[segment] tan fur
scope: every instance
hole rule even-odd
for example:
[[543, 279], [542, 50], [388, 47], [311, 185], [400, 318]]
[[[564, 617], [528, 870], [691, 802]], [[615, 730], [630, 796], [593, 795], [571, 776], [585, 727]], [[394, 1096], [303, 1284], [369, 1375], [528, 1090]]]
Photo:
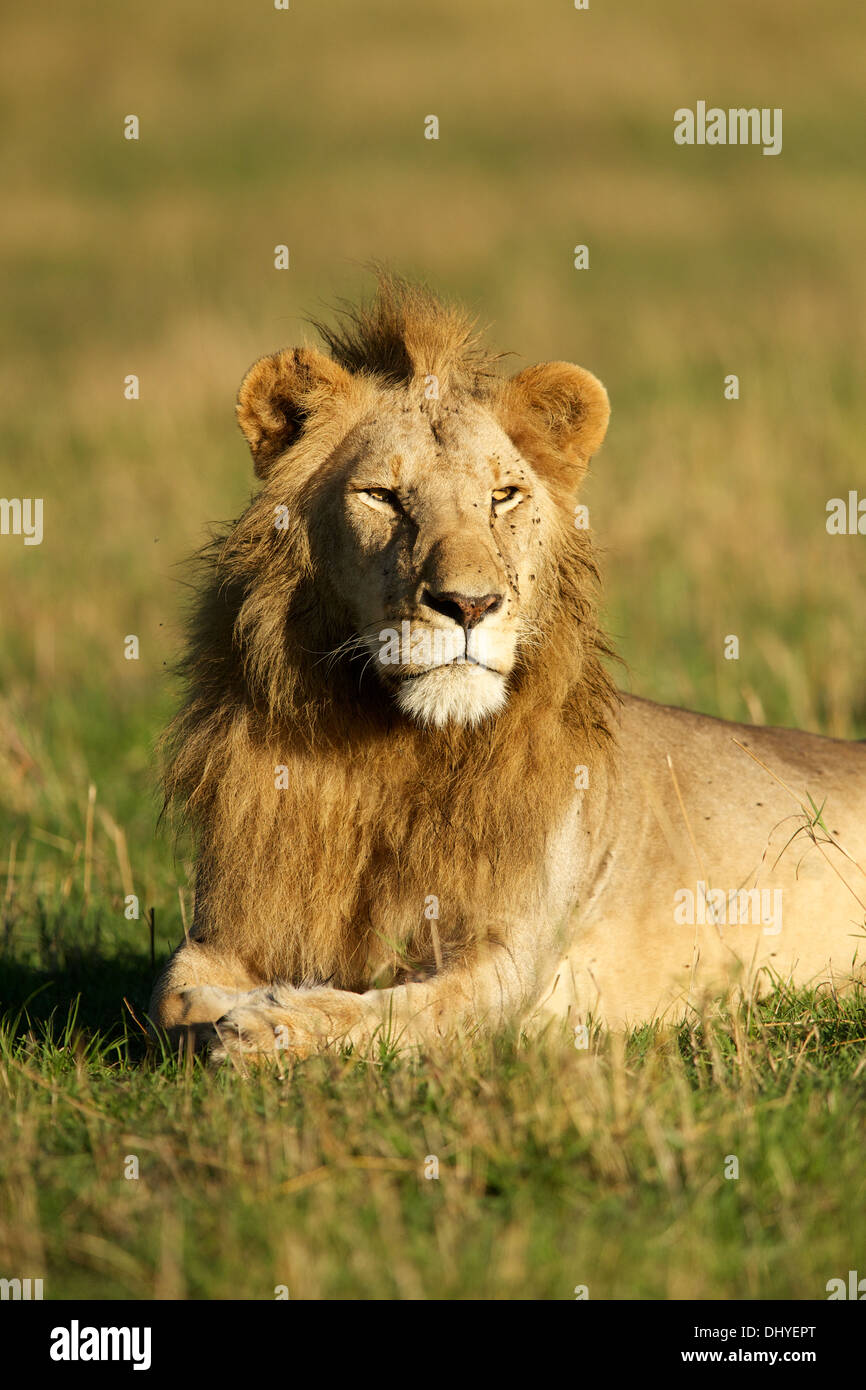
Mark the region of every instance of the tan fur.
[[[450, 1027], [541, 1013], [629, 1021], [663, 1011], [682, 994], [681, 941], [671, 937], [667, 897], [688, 867], [664, 860], [693, 834], [680, 813], [680, 797], [693, 802], [692, 769], [681, 765], [677, 796], [654, 741], [658, 727], [672, 730], [664, 748], [681, 760], [693, 727], [634, 718], [639, 702], [620, 703], [600, 661], [607, 650], [596, 617], [596, 568], [590, 535], [573, 524], [577, 487], [606, 430], [606, 391], [587, 371], [563, 362], [533, 367], [503, 379], [463, 313], [392, 277], [383, 277], [377, 301], [322, 332], [330, 357], [308, 347], [276, 353], [255, 364], [241, 386], [237, 414], [264, 485], [244, 516], [208, 549], [186, 663], [188, 697], [169, 734], [168, 799], [180, 804], [196, 831], [198, 864], [193, 939], [176, 953], [157, 985], [150, 1010], [158, 1027], [213, 1024], [224, 1049], [309, 1051], [343, 1038], [365, 1045], [386, 1019], [415, 1042]], [[414, 639], [461, 637], [465, 657], [455, 663], [405, 655], [384, 666], [382, 633], [403, 623]], [[724, 733], [711, 756], [732, 768], [724, 799], [737, 817], [736, 788], [757, 774]], [[471, 632], [451, 616], [449, 593], [495, 595], [498, 603]], [[833, 744], [842, 782], [866, 786], [864, 751]], [[589, 788], [576, 791], [575, 768], [588, 769]], [[750, 829], [740, 868], [761, 839]], [[601, 991], [589, 961], [610, 980]]]

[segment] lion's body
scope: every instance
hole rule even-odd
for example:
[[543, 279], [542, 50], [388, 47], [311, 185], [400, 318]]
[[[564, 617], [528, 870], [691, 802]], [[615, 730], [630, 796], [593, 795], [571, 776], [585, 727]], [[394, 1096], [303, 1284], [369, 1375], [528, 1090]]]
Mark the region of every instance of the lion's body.
[[[306, 350], [265, 359], [249, 372], [238, 411], [265, 486], [240, 521], [213, 551], [187, 661], [189, 696], [172, 733], [169, 795], [185, 805], [199, 836], [194, 930], [159, 980], [151, 1009], [157, 1026], [215, 1031], [223, 1048], [304, 1052], [342, 1040], [365, 1044], [386, 1021], [411, 1042], [457, 1027], [554, 1017], [621, 1024], [676, 1017], [706, 994], [753, 982], [764, 965], [795, 984], [852, 979], [866, 894], [866, 748], [784, 731], [735, 726], [616, 695], [603, 667], [591, 539], [574, 521], [575, 490], [607, 424], [607, 399], [596, 379], [566, 363], [530, 369], [507, 381], [494, 376], [460, 316], [421, 294], [387, 283], [376, 309], [329, 339], [331, 359]], [[819, 823], [802, 811], [809, 795], [825, 810]]]
[[[580, 1019], [589, 1014], [609, 1024], [638, 1024], [654, 1018], [679, 1019], [691, 1008], [736, 986], [765, 992], [775, 980], [806, 987], [826, 982], [841, 990], [862, 972], [866, 939], [862, 901], [866, 899], [866, 877], [856, 864], [866, 864], [866, 747], [789, 730], [742, 726], [626, 697], [616, 725], [615, 777], [603, 779], [597, 798], [574, 810], [577, 831], [568, 833], [569, 845], [586, 847], [571, 860], [581, 877], [571, 890], [569, 948], [553, 972], [541, 1012]], [[808, 795], [823, 812], [820, 822], [851, 858], [832, 845], [815, 819]]]

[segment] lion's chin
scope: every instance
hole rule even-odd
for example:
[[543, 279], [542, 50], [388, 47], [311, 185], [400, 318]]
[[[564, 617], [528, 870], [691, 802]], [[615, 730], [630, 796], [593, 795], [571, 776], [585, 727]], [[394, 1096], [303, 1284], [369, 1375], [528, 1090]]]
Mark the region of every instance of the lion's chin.
[[507, 701], [506, 678], [499, 673], [477, 664], [459, 662], [431, 668], [428, 672], [402, 680], [396, 696], [398, 706], [402, 712], [424, 726], [444, 727], [449, 724], [471, 726], [501, 710]]

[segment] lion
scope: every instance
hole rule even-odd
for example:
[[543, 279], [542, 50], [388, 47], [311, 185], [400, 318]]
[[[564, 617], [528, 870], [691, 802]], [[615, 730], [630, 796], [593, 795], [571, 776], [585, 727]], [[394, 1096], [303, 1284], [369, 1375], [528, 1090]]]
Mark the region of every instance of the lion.
[[215, 1062], [240, 1054], [301, 1057], [328, 1047], [423, 1046], [448, 1033], [516, 1027], [619, 1028], [680, 1021], [709, 998], [785, 984], [843, 989], [859, 979], [866, 891], [866, 747], [786, 729], [732, 724], [618, 692], [608, 671], [612, 653], [599, 624], [599, 575], [591, 532], [580, 523], [579, 487], [608, 429], [607, 390], [587, 369], [557, 360], [506, 375], [465, 312], [419, 286], [383, 273], [375, 300], [317, 327], [326, 351], [304, 345], [260, 358], [242, 380], [236, 412], [262, 486], [241, 518], [209, 547], [185, 659], [186, 699], [167, 735], [167, 804], [177, 804], [196, 835], [195, 911], [190, 930], [157, 981], [149, 1013], [154, 1028], [207, 1049]]

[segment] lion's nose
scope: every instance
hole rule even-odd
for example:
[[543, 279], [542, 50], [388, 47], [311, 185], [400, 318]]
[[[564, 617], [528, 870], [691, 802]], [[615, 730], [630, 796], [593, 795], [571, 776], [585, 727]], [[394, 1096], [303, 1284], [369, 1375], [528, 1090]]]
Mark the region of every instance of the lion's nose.
[[494, 593], [478, 596], [472, 596], [453, 591], [445, 591], [433, 592], [428, 589], [424, 591], [422, 602], [436, 611], [451, 619], [468, 630], [479, 624], [485, 616], [498, 610], [502, 603], [502, 595]]

